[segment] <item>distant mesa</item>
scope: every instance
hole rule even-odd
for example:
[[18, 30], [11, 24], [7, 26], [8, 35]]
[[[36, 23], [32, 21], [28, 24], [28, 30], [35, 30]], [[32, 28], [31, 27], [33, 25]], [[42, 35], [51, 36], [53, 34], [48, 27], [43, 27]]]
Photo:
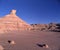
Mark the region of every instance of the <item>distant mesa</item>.
[[34, 28], [31, 30], [35, 30], [36, 32], [36, 30], [43, 31], [51, 31], [56, 32], [60, 32], [60, 23], [50, 23], [48, 24], [32, 24], [30, 25]]

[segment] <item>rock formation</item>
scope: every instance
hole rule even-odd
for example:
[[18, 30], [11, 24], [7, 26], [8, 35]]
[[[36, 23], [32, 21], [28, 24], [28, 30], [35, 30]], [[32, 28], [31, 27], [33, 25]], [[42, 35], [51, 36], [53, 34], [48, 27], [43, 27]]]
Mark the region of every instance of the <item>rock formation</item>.
[[60, 32], [60, 23], [55, 23], [43, 24], [32, 24], [30, 25], [28, 24], [16, 15], [16, 10], [12, 10], [10, 13], [10, 14], [3, 16], [5, 17], [0, 18], [0, 33], [5, 33], [13, 31], [20, 31], [29, 30], [33, 30], [46, 31], [56, 31]]
[[47, 24], [32, 24], [30, 25], [34, 28], [31, 30], [35, 30], [46, 31], [48, 27], [48, 25]]
[[16, 10], [12, 10], [11, 13], [1, 18], [0, 19], [0, 31], [1, 33], [5, 32], [14, 31], [19, 30], [17, 31], [24, 30], [30, 30], [32, 27], [20, 18], [17, 16], [16, 15]]
[[32, 24], [30, 25], [34, 28], [31, 30], [35, 30], [44, 31], [51, 31], [60, 32], [60, 24], [58, 23], [50, 23], [48, 24]]

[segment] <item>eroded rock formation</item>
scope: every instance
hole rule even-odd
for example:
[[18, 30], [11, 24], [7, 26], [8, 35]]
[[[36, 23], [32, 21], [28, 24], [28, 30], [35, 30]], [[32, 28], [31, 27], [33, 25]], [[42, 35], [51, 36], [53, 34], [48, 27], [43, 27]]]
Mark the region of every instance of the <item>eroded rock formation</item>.
[[60, 32], [60, 23], [55, 23], [43, 24], [32, 24], [30, 25], [28, 24], [16, 15], [16, 10], [12, 10], [10, 13], [10, 14], [3, 16], [5, 17], [0, 18], [0, 33], [5, 33], [13, 31], [20, 31], [29, 30], [33, 30], [46, 31], [56, 31]]
[[51, 31], [60, 32], [60, 24], [58, 23], [50, 23], [48, 24], [32, 24], [30, 25], [34, 28], [31, 30], [35, 30], [44, 31]]
[[18, 31], [23, 30], [30, 30], [32, 27], [20, 18], [17, 16], [16, 15], [16, 10], [12, 10], [11, 13], [1, 18], [0, 19], [0, 32], [6, 32], [20, 30]]

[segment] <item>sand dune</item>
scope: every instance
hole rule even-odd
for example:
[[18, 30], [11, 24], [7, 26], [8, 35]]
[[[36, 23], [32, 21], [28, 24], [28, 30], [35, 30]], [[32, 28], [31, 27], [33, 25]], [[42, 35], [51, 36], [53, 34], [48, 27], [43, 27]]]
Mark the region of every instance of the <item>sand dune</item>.
[[[22, 32], [17, 32], [5, 34], [0, 34], [0, 45], [2, 45], [5, 49], [6, 50], [60, 50], [60, 33], [56, 32], [48, 32], [34, 31], [24, 31]], [[38, 46], [37, 44], [46, 44], [50, 47], [48, 48], [43, 48]], [[9, 40], [14, 40], [16, 44], [14, 45], [10, 45], [7, 41]]]

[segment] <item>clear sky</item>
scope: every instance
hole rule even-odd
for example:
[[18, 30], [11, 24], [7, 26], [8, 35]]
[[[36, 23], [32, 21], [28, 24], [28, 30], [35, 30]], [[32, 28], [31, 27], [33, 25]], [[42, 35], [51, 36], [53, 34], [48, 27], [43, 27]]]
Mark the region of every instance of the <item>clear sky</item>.
[[5, 16], [3, 15], [9, 14], [10, 10], [15, 9], [17, 10], [17, 16], [18, 16], [25, 21], [30, 24], [34, 23], [38, 23], [42, 24], [45, 23], [43, 24], [47, 23], [54, 22], [60, 23], [60, 0], [0, 0], [0, 17]]

